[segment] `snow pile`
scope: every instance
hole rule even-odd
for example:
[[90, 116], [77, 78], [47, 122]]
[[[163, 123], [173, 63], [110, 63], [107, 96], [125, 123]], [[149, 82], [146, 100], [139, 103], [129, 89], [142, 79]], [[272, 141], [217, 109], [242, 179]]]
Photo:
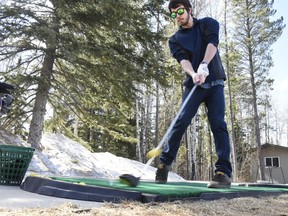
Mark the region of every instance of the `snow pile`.
[[[44, 134], [41, 141], [42, 149], [35, 152], [28, 169], [27, 174], [34, 173], [41, 175], [49, 176], [53, 175], [60, 176], [73, 176], [90, 177], [101, 178], [118, 179], [120, 174], [131, 174], [142, 179], [154, 180], [156, 169], [151, 166], [144, 168], [145, 164], [136, 161], [121, 157], [118, 157], [110, 153], [93, 153], [91, 152], [80, 144], [60, 134]], [[174, 173], [170, 172], [168, 181], [174, 181], [185, 180]], [[19, 145], [30, 146], [23, 141], [19, 143], [20, 139], [13, 145]]]

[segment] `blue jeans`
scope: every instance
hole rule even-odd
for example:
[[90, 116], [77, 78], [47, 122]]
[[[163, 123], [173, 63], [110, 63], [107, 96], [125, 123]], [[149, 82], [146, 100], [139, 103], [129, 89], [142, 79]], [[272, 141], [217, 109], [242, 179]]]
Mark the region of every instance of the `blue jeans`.
[[[232, 175], [232, 169], [230, 161], [230, 144], [228, 132], [226, 123], [224, 119], [225, 109], [224, 86], [220, 85], [216, 85], [208, 89], [197, 87], [195, 91], [186, 105], [172, 129], [167, 142], [160, 157], [160, 161], [166, 165], [170, 165], [176, 157], [183, 135], [188, 127], [191, 123], [192, 119], [196, 114], [199, 107], [202, 102], [204, 102], [207, 108], [208, 112], [208, 119], [210, 124], [214, 139], [216, 152], [218, 158], [215, 164], [215, 172], [220, 171], [226, 173], [230, 178]], [[183, 101], [185, 100], [192, 88], [186, 88], [183, 97]]]

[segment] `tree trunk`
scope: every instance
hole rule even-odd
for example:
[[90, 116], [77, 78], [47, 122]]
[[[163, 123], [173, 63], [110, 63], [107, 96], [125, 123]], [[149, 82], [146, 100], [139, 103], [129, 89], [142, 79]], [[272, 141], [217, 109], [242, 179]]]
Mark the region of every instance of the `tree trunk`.
[[196, 118], [194, 118], [198, 115], [196, 114], [192, 121], [192, 126], [193, 124], [191, 132], [191, 148], [192, 158], [190, 158], [191, 162], [191, 169], [192, 167], [191, 172], [192, 172], [191, 175], [191, 180], [195, 180], [197, 179], [196, 166], [196, 162], [197, 158], [196, 153], [196, 126], [197, 128], [196, 123]]
[[235, 181], [237, 181], [238, 177], [238, 169], [236, 153], [236, 142], [235, 135], [234, 120], [234, 116], [232, 102], [232, 93], [231, 89], [230, 70], [229, 58], [228, 53], [229, 53], [228, 42], [227, 23], [227, 8], [228, 2], [229, 1], [225, 0], [224, 19], [224, 23], [225, 43], [225, 47], [226, 63], [227, 77], [228, 87], [229, 101], [230, 119], [231, 123], [232, 143], [231, 148], [232, 146], [232, 158], [233, 174], [234, 172], [233, 179]]
[[42, 137], [42, 133], [44, 124], [44, 118], [46, 111], [46, 106], [48, 99], [49, 90], [51, 85], [50, 81], [52, 76], [53, 70], [54, 61], [55, 49], [51, 49], [46, 52], [46, 54], [44, 59], [43, 66], [41, 72], [36, 95], [32, 118], [29, 131], [28, 139], [28, 143], [30, 143], [32, 147], [36, 148], [37, 150], [40, 146], [40, 142]]
[[187, 152], [186, 158], [187, 164], [187, 179], [190, 180], [196, 180], [196, 120], [197, 119], [193, 118], [191, 124], [187, 129], [185, 135], [185, 140]]
[[159, 85], [160, 84], [156, 83], [156, 103], [155, 118], [155, 133], [154, 146], [156, 147], [158, 145], [159, 141], [159, 105], [160, 107], [159, 100]]
[[203, 172], [204, 168], [202, 167], [204, 166], [203, 161], [203, 143], [204, 143], [203, 141], [205, 132], [203, 131], [204, 129], [203, 122], [202, 120], [200, 124], [197, 125], [201, 125], [201, 127], [198, 132], [198, 156], [197, 154], [198, 158], [197, 157], [198, 161], [198, 164], [197, 162], [198, 168], [198, 180], [203, 180], [204, 173]]
[[77, 138], [78, 136], [78, 131], [79, 127], [78, 129], [79, 125], [79, 119], [77, 115], [74, 115], [74, 120], [73, 129], [73, 133]]
[[[51, 87], [51, 79], [52, 79], [54, 60], [55, 62], [56, 49], [58, 42], [57, 36], [59, 33], [59, 21], [56, 15], [50, 24], [54, 26], [49, 33], [49, 38], [46, 42], [46, 48], [43, 65], [40, 73], [40, 77], [38, 83], [38, 88], [36, 94], [33, 110], [32, 120], [31, 120], [28, 138], [28, 143], [33, 147], [37, 149], [41, 146], [40, 145], [44, 123], [44, 119], [46, 112], [46, 107], [48, 99], [49, 91]], [[55, 4], [57, 2], [51, 2]]]
[[[159, 90], [159, 84], [160, 83], [156, 82], [156, 102], [155, 119], [155, 133], [154, 146], [156, 147], [158, 145], [159, 141], [159, 107], [160, 105], [159, 100], [160, 102], [159, 97], [160, 97]], [[161, 19], [159, 17], [160, 15], [158, 11], [157, 16], [157, 34], [159, 33], [160, 29], [160, 24], [159, 20]], [[158, 53], [157, 54], [157, 58], [159, 58]], [[159, 44], [159, 41], [158, 42]]]
[[138, 159], [138, 161], [143, 162], [142, 158], [141, 143], [141, 129], [140, 125], [141, 117], [141, 112], [139, 106], [139, 98], [137, 93], [135, 105], [136, 105], [136, 111], [135, 115], [136, 121], [136, 132], [138, 134], [136, 134], [138, 142], [137, 140], [136, 150], [136, 154]]
[[249, 46], [249, 56], [250, 72], [251, 80], [252, 92], [253, 102], [254, 120], [255, 138], [257, 149], [258, 162], [259, 170], [259, 176], [261, 180], [265, 180], [264, 171], [264, 160], [261, 151], [261, 144], [260, 133], [259, 118], [257, 104], [257, 97], [256, 86], [255, 82], [254, 71], [251, 46]]
[[257, 147], [257, 153], [258, 159], [259, 171], [260, 175], [259, 175], [261, 180], [265, 180], [264, 171], [264, 161], [261, 150], [261, 145], [260, 132], [259, 119], [257, 107], [257, 97], [255, 81], [253, 72], [252, 74], [251, 72], [251, 80], [252, 88], [253, 100], [254, 118], [255, 136], [256, 143]]

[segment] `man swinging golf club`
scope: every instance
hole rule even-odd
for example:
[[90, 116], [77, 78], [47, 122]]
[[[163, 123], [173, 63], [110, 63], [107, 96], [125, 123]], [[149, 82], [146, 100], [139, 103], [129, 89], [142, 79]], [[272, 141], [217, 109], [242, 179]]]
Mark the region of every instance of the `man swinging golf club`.
[[182, 137], [202, 102], [206, 105], [208, 112], [208, 119], [212, 130], [215, 143], [216, 153], [218, 158], [215, 165], [215, 174], [208, 186], [210, 188], [229, 188], [231, 184], [232, 169], [230, 161], [230, 143], [226, 123], [224, 119], [225, 108], [224, 93], [224, 81], [226, 78], [219, 54], [217, 48], [219, 41], [219, 23], [215, 20], [211, 18], [195, 19], [192, 14], [192, 6], [188, 0], [171, 0], [168, 7], [172, 18], [176, 19], [180, 29], [169, 39], [169, 45], [171, 53], [175, 59], [179, 62], [186, 74], [185, 89], [183, 96], [183, 100], [185, 99], [195, 84], [199, 85], [182, 111], [172, 129], [167, 142], [160, 156], [160, 162], [156, 174], [156, 183], [166, 183], [170, 167], [177, 154]]

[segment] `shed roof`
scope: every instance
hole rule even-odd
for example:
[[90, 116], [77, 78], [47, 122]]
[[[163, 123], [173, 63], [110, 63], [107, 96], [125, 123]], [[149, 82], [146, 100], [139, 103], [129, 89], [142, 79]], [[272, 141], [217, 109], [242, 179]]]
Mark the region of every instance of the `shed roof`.
[[288, 151], [288, 147], [286, 146], [277, 145], [266, 143], [261, 146], [262, 149], [273, 148], [279, 149], [286, 150]]

